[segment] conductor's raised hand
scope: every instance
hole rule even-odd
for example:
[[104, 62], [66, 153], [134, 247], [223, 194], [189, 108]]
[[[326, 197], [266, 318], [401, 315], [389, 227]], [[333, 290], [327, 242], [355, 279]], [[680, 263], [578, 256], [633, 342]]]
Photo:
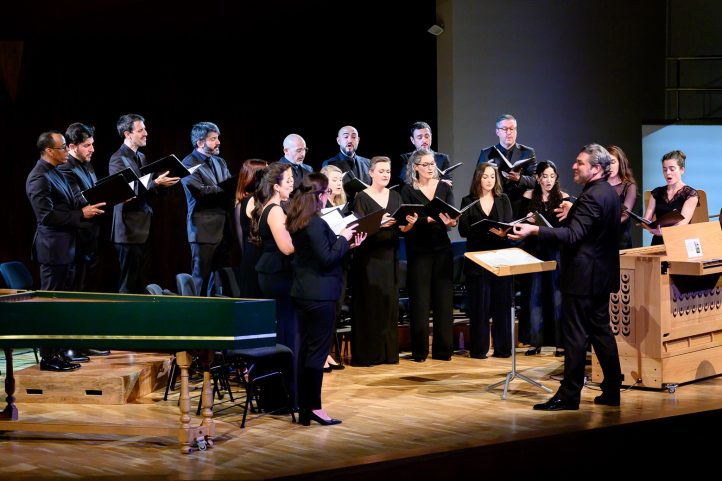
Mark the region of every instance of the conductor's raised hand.
[[168, 170], [154, 179], [155, 183], [164, 187], [169, 187], [176, 184], [180, 179], [180, 177], [168, 177], [169, 172]]
[[508, 234], [508, 237], [513, 240], [520, 240], [530, 235], [534, 235], [538, 233], [538, 226], [530, 224], [519, 223], [514, 225], [512, 232]]

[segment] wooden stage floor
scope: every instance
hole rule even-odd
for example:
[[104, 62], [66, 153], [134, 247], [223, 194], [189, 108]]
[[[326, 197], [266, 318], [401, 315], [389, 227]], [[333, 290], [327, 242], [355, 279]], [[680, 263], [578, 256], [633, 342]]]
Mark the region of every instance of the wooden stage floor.
[[[343, 425], [304, 427], [290, 422], [290, 416], [251, 416], [244, 430], [239, 429], [243, 408], [225, 400], [216, 405], [217, 436], [214, 449], [180, 455], [175, 438], [17, 432], [0, 434], [0, 479], [17, 480], [34, 479], [161, 480], [170, 479], [325, 479], [377, 481], [381, 479], [445, 479], [472, 474], [474, 478], [494, 476], [563, 479], [590, 475], [590, 470], [627, 479], [635, 467], [649, 474], [667, 474], [678, 468], [688, 475], [697, 468], [714, 469], [716, 459], [695, 458], [717, 452], [717, 443], [704, 443], [703, 438], [716, 435], [722, 423], [722, 377], [718, 377], [680, 386], [675, 393], [633, 389], [623, 392], [621, 409], [592, 405], [592, 399], [599, 392], [585, 387], [580, 411], [534, 412], [531, 405], [546, 400], [550, 395], [521, 380], [513, 380], [507, 401], [500, 398], [501, 388], [488, 393], [487, 386], [502, 379], [510, 369], [510, 359], [477, 360], [455, 355], [450, 362], [430, 360], [421, 364], [401, 359], [401, 364], [362, 368], [349, 367], [324, 376], [324, 404], [330, 414], [343, 420]], [[20, 418], [51, 422], [88, 419], [109, 423], [151, 423], [174, 425], [178, 420], [177, 393], [164, 403], [161, 390], [132, 404], [116, 406], [19, 403]], [[550, 350], [528, 358], [519, 349], [518, 370], [556, 391], [562, 363]], [[200, 391], [195, 391], [192, 403], [194, 413]], [[27, 362], [33, 354], [19, 357]]]

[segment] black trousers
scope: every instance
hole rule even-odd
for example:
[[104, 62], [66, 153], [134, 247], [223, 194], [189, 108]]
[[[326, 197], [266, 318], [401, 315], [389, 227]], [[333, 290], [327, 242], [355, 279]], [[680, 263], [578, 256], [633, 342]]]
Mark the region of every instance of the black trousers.
[[147, 242], [142, 244], [132, 244], [116, 243], [115, 247], [118, 255], [120, 267], [119, 293], [141, 294], [145, 292], [145, 287], [147, 283], [146, 273], [146, 269], [149, 247]]
[[429, 321], [430, 311], [433, 310], [433, 326], [432, 357], [442, 359], [450, 358], [453, 353], [453, 256], [451, 248], [426, 253], [408, 252], [407, 288], [409, 295], [411, 322], [411, 334], [412, 356], [416, 358], [427, 358], [429, 351]]
[[511, 315], [512, 293], [512, 281], [510, 276], [499, 277], [488, 271], [484, 271], [479, 275], [467, 275], [466, 280], [468, 299], [468, 311], [470, 323], [470, 355], [477, 358], [487, 355], [490, 345], [490, 318], [493, 319], [491, 333], [494, 343], [494, 354], [498, 356], [507, 356], [511, 354]]
[[[75, 270], [75, 264], [50, 265], [40, 264], [40, 271], [41, 290], [56, 291], [68, 291], [72, 289]], [[59, 354], [65, 350], [64, 348], [42, 347], [39, 350], [41, 358], [49, 358], [55, 355]]]
[[292, 279], [291, 271], [272, 274], [266, 274], [258, 273], [258, 282], [262, 293], [265, 297], [276, 301], [277, 337], [277, 343], [284, 345], [292, 350], [292, 370], [290, 374], [290, 393], [292, 401], [294, 407], [298, 406], [298, 383], [300, 340], [298, 320], [290, 294]]
[[224, 240], [218, 243], [190, 243], [191, 253], [192, 275], [199, 296], [212, 296], [216, 283], [220, 283], [220, 280], [215, 279], [215, 271], [220, 268], [230, 266], [230, 255], [228, 243]]
[[609, 324], [609, 295], [589, 296], [579, 296], [567, 294], [563, 294], [562, 306], [563, 312], [563, 332], [565, 352], [564, 377], [557, 395], [559, 398], [574, 402], [579, 402], [581, 389], [583, 389], [587, 342], [590, 342], [599, 361], [603, 372], [604, 379], [601, 385], [602, 391], [612, 391], [617, 390], [621, 387], [622, 378], [617, 346]]
[[321, 394], [323, 377], [323, 367], [331, 346], [333, 335], [333, 327], [336, 314], [336, 300], [321, 301], [292, 298], [298, 316], [301, 345], [299, 357], [300, 366], [298, 383], [299, 393], [299, 408], [309, 410], [316, 410], [322, 408]]

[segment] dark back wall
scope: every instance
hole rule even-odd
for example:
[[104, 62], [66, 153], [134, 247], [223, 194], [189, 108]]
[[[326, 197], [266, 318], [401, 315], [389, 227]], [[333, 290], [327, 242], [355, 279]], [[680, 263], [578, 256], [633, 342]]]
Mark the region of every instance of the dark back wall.
[[[132, 0], [121, 2], [58, 2], [43, 6], [12, 5], [6, 17], [0, 42], [0, 150], [5, 176], [0, 221], [5, 235], [0, 236], [0, 262], [17, 259], [32, 267], [37, 282], [37, 266], [30, 262], [30, 248], [36, 222], [24, 192], [25, 178], [39, 156], [34, 146], [40, 131], [65, 128], [76, 120], [96, 126], [94, 165], [100, 175], [107, 173], [107, 160], [122, 142], [114, 127], [119, 115], [132, 112], [144, 115], [149, 133], [146, 153], [151, 160], [173, 152], [181, 158], [191, 151], [189, 136], [192, 123], [205, 120], [216, 122], [221, 129], [221, 154], [235, 172], [246, 158], [259, 157], [273, 162], [282, 156], [282, 139], [292, 131], [305, 137], [310, 150], [306, 160], [314, 167], [337, 152], [336, 133], [341, 126], [351, 124], [358, 128], [361, 138], [359, 153], [364, 156], [387, 155], [393, 158], [410, 149], [407, 128], [416, 119], [434, 123], [436, 118], [435, 38], [425, 31], [435, 20], [434, 0], [402, 1], [389, 10], [386, 2], [373, 0], [349, 6], [329, 1], [301, 2], [292, 1], [240, 2], [207, 2], [192, 11]], [[174, 274], [191, 269], [185, 228], [186, 202], [179, 184], [154, 204], [155, 212], [150, 281], [174, 288]], [[103, 290], [116, 291], [118, 265], [109, 237], [110, 209], [101, 233]]]

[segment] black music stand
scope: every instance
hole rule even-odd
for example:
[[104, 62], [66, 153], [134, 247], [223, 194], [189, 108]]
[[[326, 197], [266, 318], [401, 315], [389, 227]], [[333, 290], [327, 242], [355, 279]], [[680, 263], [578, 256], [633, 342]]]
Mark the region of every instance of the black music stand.
[[[471, 252], [464, 253], [466, 257], [497, 276], [511, 276], [513, 286], [513, 275], [522, 274], [555, 270], [557, 261], [542, 261], [538, 259], [519, 248], [508, 248], [498, 250]], [[514, 298], [512, 294], [511, 311], [511, 360], [512, 364], [511, 371], [507, 373], [505, 379], [489, 386], [487, 390], [491, 390], [503, 384], [504, 388], [501, 398], [506, 399], [510, 382], [515, 378], [519, 378], [550, 393], [552, 390], [538, 382], [516, 371], [516, 355], [515, 324], [515, 303]]]

